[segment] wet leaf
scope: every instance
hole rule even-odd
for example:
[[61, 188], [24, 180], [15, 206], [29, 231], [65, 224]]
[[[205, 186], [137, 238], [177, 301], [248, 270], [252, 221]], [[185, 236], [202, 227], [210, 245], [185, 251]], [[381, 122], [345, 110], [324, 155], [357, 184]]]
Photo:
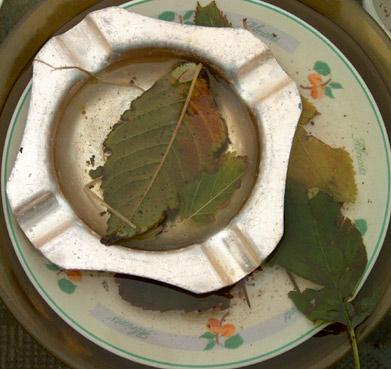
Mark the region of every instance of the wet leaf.
[[239, 347], [244, 343], [243, 338], [239, 335], [241, 334], [237, 334], [227, 339], [224, 343], [224, 347], [230, 349], [235, 349]]
[[211, 309], [223, 310], [229, 308], [231, 299], [229, 294], [230, 288], [207, 294], [199, 295], [159, 282], [131, 276], [121, 275], [116, 275], [116, 281], [118, 285], [120, 296], [126, 301], [145, 310], [161, 311], [161, 312], [177, 310], [184, 311], [205, 311]]
[[246, 159], [242, 157], [238, 157], [233, 153], [229, 153], [221, 158], [218, 170], [215, 173], [202, 175], [200, 178], [187, 185], [183, 192], [182, 206], [180, 215], [183, 220], [192, 220], [199, 223], [204, 223], [213, 221], [218, 210], [226, 205], [229, 200], [236, 189], [240, 187], [241, 182], [241, 178], [246, 168]]
[[313, 136], [308, 134], [302, 126], [298, 126], [291, 151], [291, 156], [288, 171], [288, 178], [299, 182], [303, 184], [308, 188], [316, 187], [332, 196], [336, 201], [345, 202], [354, 202], [357, 195], [357, 189], [355, 181], [355, 175], [351, 158], [348, 152], [341, 148], [334, 148], [326, 144]]
[[198, 3], [197, 4], [195, 15], [195, 24], [200, 26], [213, 27], [232, 27], [231, 23], [225, 15], [218, 7], [215, 1], [212, 2], [205, 6], [203, 6]]
[[188, 95], [194, 72], [194, 64], [186, 64], [176, 68], [157, 81], [154, 86], [132, 102], [130, 109], [125, 111], [104, 142], [104, 149], [109, 155], [103, 168], [102, 187], [104, 200], [125, 218], [134, 224], [135, 229], [114, 214], [110, 215], [106, 237], [101, 240], [107, 244], [125, 244], [134, 236], [143, 234], [165, 222], [169, 213], [175, 214], [179, 206], [179, 194], [187, 184], [195, 180], [201, 173], [215, 170], [218, 157], [224, 152], [228, 144], [227, 128], [221, 116], [209, 87], [209, 78], [206, 71], [202, 70], [195, 85], [190, 103], [181, 125], [178, 127], [178, 120]]

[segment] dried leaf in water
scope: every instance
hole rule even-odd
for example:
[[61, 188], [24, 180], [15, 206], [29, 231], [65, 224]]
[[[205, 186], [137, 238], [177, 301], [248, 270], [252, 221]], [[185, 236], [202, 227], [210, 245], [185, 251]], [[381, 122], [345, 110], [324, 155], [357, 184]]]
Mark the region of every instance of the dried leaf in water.
[[145, 310], [159, 311], [162, 312], [177, 310], [189, 312], [204, 311], [211, 309], [215, 309], [222, 310], [227, 309], [230, 305], [231, 297], [229, 294], [230, 288], [207, 294], [199, 295], [159, 282], [131, 276], [116, 274], [116, 281], [118, 285], [120, 296], [126, 301]]
[[228, 19], [222, 11], [218, 7], [215, 1], [213, 1], [206, 6], [202, 6], [198, 1], [196, 9], [194, 24], [196, 25], [210, 27], [232, 27], [232, 25]]
[[308, 133], [302, 126], [298, 126], [294, 139], [291, 154], [288, 171], [288, 178], [299, 182], [303, 184], [308, 188], [316, 187], [332, 196], [336, 201], [343, 202], [354, 202], [357, 195], [357, 189], [355, 181], [355, 174], [351, 157], [347, 151], [341, 148], [334, 148], [326, 144]]
[[179, 194], [186, 184], [195, 180], [201, 173], [215, 170], [218, 158], [225, 150], [228, 144], [227, 128], [221, 116], [209, 87], [208, 73], [203, 69], [196, 82], [189, 106], [182, 123], [177, 130], [178, 120], [189, 92], [191, 81], [185, 78], [189, 69], [194, 71], [194, 64], [189, 63], [176, 68], [159, 79], [149, 90], [133, 101], [129, 110], [125, 111], [104, 142], [104, 149], [109, 154], [103, 169], [101, 186], [105, 202], [136, 226], [136, 230], [114, 214], [110, 215], [106, 237], [101, 240], [107, 244], [120, 244], [157, 226], [166, 220], [168, 212], [176, 212], [179, 206]]
[[210, 174], [203, 174], [202, 176], [186, 186], [182, 195], [182, 204], [180, 215], [182, 220], [186, 220], [190, 219], [198, 223], [205, 223], [213, 221], [218, 210], [226, 205], [232, 195], [241, 185], [241, 178], [246, 168], [247, 163], [246, 158], [237, 156], [235, 153], [228, 153], [221, 158], [217, 171]]

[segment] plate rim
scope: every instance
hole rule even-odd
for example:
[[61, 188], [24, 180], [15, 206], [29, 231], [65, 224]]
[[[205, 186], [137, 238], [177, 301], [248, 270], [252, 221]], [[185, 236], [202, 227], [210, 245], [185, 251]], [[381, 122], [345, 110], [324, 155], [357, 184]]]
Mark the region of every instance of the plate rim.
[[[153, 1], [151, 0], [140, 0], [142, 1], [135, 2], [131, 5], [137, 5], [144, 2], [149, 1]], [[250, 0], [242, 0], [249, 2], [259, 4], [259, 2], [258, 1]], [[303, 21], [300, 18], [296, 17], [298, 21], [305, 23], [308, 23]], [[233, 363], [231, 363], [226, 363], [223, 365], [229, 365]], [[206, 367], [204, 366], [195, 366], [198, 367]], [[321, 33], [315, 30], [316, 32], [320, 34]], [[248, 361], [252, 359], [249, 359], [245, 361]], [[341, 53], [343, 57], [345, 56]], [[326, 36], [325, 39], [327, 40]], [[215, 366], [217, 365], [212, 365]], [[269, 5], [268, 3], [267, 5]], [[290, 13], [289, 15], [291, 15]]]

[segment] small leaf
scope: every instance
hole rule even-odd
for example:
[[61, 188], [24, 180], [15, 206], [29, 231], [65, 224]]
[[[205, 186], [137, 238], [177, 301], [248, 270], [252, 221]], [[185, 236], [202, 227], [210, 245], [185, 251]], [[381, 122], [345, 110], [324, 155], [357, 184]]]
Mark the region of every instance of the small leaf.
[[46, 264], [46, 266], [49, 270], [54, 271], [58, 271], [62, 270], [56, 265], [51, 263], [50, 264]]
[[343, 88], [342, 84], [341, 84], [337, 82], [331, 82], [327, 85], [329, 86], [333, 89], [343, 89]]
[[215, 339], [211, 340], [209, 340], [208, 344], [205, 346], [204, 351], [207, 351], [213, 349], [215, 347], [216, 343]]
[[69, 280], [65, 278], [63, 278], [58, 280], [58, 284], [61, 290], [66, 293], [69, 294], [75, 293], [74, 292], [76, 288], [76, 285], [74, 284]]
[[225, 15], [218, 7], [215, 1], [212, 1], [211, 3], [205, 6], [201, 6], [198, 2], [195, 15], [195, 24], [200, 26], [215, 27], [232, 27], [232, 25], [229, 21]]
[[230, 349], [235, 349], [239, 347], [244, 343], [243, 338], [239, 335], [241, 334], [237, 334], [227, 339], [224, 343], [224, 347]]
[[306, 130], [300, 125], [296, 132], [292, 148], [288, 171], [288, 178], [304, 184], [308, 189], [316, 187], [332, 196], [335, 200], [343, 202], [354, 202], [356, 198], [357, 194], [353, 164], [352, 160], [348, 152], [341, 148], [334, 148], [328, 145], [311, 135], [307, 134]]
[[174, 21], [176, 16], [175, 12], [171, 11], [163, 11], [158, 17], [158, 19], [168, 21]]
[[200, 178], [186, 186], [183, 192], [182, 200], [183, 204], [180, 215], [182, 220], [186, 220], [190, 219], [199, 223], [206, 223], [214, 220], [216, 212], [225, 206], [227, 202], [231, 197], [234, 191], [240, 187], [241, 182], [241, 178], [246, 168], [246, 160], [242, 157], [237, 157], [232, 153], [225, 155], [222, 159], [217, 172], [210, 174], [205, 174]]
[[320, 74], [324, 76], [325, 76], [329, 75], [331, 71], [329, 65], [326, 63], [322, 61], [317, 61], [314, 65], [313, 69]]
[[196, 13], [192, 10], [188, 10], [190, 11], [186, 11], [183, 16], [183, 19], [186, 21], [190, 20], [193, 16]]
[[200, 338], [204, 338], [210, 340], [214, 340], [216, 337], [216, 335], [210, 332], [206, 332], [200, 336]]
[[328, 86], [326, 86], [325, 89], [325, 95], [331, 98], [335, 98], [333, 94], [332, 89]]

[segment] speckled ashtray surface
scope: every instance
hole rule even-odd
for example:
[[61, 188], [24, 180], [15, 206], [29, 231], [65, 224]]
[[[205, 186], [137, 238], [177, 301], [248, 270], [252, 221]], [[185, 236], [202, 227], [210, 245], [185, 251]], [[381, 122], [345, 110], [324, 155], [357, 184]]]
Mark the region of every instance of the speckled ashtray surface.
[[[266, 267], [264, 273], [255, 274], [253, 285], [248, 287], [254, 307], [250, 311], [244, 300], [236, 296], [226, 322], [235, 326], [236, 338], [226, 345], [223, 339], [209, 351], [207, 322], [209, 318], [221, 319], [224, 313], [220, 312], [190, 313], [172, 312], [163, 314], [147, 311], [131, 306], [120, 298], [114, 280], [107, 274], [92, 275], [85, 273], [76, 276], [60, 272], [34, 250], [17, 227], [6, 202], [4, 202], [7, 222], [13, 245], [20, 261], [32, 283], [57, 314], [81, 334], [107, 350], [131, 360], [154, 366], [167, 368], [172, 367], [220, 367], [235, 368], [259, 362], [280, 354], [300, 344], [320, 330], [321, 326], [315, 326], [298, 313], [286, 295], [292, 287], [284, 272], [278, 268]], [[233, 1], [220, 1], [221, 6], [235, 25], [240, 26], [243, 18], [247, 17], [250, 30], [267, 43], [282, 66], [299, 85], [309, 87], [308, 75], [317, 72], [314, 68], [317, 61], [327, 66], [328, 75], [319, 75], [325, 82], [330, 80], [338, 83], [343, 87], [318, 96], [310, 96], [310, 90], [303, 88], [300, 92], [315, 104], [320, 113], [311, 129], [315, 135], [329, 144], [346, 148], [353, 158], [358, 188], [358, 198], [357, 203], [343, 210], [356, 224], [364, 236], [369, 262], [362, 284], [374, 264], [382, 245], [389, 219], [390, 153], [387, 135], [376, 104], [364, 82], [353, 66], [333, 44], [308, 24], [277, 7], [261, 2]], [[19, 102], [11, 122], [5, 146], [2, 174], [2, 184], [6, 182], [16, 156], [24, 126], [29, 102], [31, 85], [28, 85]], [[123, 6], [135, 12], [172, 21], [186, 16], [195, 7], [195, 2], [188, 0], [179, 3], [166, 0], [136, 1]], [[3, 201], [6, 195], [2, 187]]]

